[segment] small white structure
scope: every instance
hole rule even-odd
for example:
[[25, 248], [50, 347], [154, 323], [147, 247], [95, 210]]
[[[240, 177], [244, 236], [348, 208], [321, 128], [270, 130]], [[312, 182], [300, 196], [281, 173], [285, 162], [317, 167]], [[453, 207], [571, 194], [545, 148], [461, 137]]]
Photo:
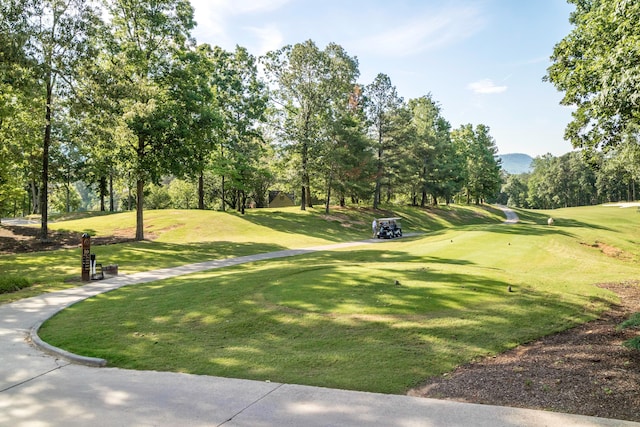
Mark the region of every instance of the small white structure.
[[552, 226], [554, 223], [554, 219], [551, 217], [549, 217], [547, 222], [549, 226]]

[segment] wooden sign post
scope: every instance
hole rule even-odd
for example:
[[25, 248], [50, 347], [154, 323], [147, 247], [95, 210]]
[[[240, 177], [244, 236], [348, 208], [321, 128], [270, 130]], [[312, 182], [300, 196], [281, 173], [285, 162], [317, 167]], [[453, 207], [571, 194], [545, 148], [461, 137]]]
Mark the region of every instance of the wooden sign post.
[[90, 281], [91, 260], [90, 249], [90, 236], [86, 232], [82, 236], [82, 281]]

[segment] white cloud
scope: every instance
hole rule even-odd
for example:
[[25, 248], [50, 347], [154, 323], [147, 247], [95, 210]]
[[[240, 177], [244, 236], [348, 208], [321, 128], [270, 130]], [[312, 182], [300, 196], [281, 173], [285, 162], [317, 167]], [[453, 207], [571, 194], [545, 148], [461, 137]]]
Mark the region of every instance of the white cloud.
[[255, 13], [261, 13], [276, 10], [290, 2], [292, 0], [262, 0], [258, 1], [254, 0], [190, 0], [196, 11], [207, 11], [211, 14], [230, 15], [237, 15]]
[[468, 84], [467, 88], [477, 94], [493, 94], [502, 93], [506, 91], [508, 87], [504, 85], [496, 85], [492, 80], [488, 79], [484, 79]]
[[[200, 41], [206, 40], [211, 43], [231, 48], [237, 44], [230, 36], [228, 27], [229, 17], [246, 14], [255, 14], [273, 11], [285, 6], [290, 0], [190, 0], [195, 12], [195, 19], [198, 25], [194, 31], [194, 36]], [[247, 29], [259, 37], [259, 44], [262, 48], [278, 38], [276, 28], [271, 26], [260, 29], [250, 28]]]
[[449, 7], [436, 12], [429, 11], [421, 16], [381, 32], [355, 41], [353, 45], [358, 52], [367, 51], [380, 54], [399, 57], [408, 56], [450, 45], [470, 37], [485, 26], [485, 20], [478, 9], [471, 7]]
[[267, 52], [281, 48], [284, 44], [284, 37], [279, 29], [274, 25], [269, 25], [262, 27], [248, 27], [247, 30], [253, 33], [258, 39], [256, 54], [261, 55], [265, 54]]

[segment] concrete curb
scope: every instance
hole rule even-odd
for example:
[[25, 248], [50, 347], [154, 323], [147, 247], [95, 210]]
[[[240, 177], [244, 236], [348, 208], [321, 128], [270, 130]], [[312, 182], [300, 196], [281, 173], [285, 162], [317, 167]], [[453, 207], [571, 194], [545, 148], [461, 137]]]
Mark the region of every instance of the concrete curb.
[[38, 332], [44, 321], [37, 323], [29, 332], [29, 339], [34, 346], [40, 350], [55, 357], [59, 357], [72, 363], [93, 367], [105, 367], [107, 364], [107, 360], [99, 358], [78, 355], [59, 348], [45, 342], [39, 337]]

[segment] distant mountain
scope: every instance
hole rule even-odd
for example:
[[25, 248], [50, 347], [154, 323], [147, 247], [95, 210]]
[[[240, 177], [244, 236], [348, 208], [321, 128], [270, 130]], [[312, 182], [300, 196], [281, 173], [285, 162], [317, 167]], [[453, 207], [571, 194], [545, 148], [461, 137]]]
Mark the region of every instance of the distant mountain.
[[516, 153], [510, 154], [500, 154], [496, 156], [502, 160], [501, 164], [503, 169], [510, 174], [518, 174], [531, 172], [531, 168], [533, 159], [532, 157], [526, 154]]

